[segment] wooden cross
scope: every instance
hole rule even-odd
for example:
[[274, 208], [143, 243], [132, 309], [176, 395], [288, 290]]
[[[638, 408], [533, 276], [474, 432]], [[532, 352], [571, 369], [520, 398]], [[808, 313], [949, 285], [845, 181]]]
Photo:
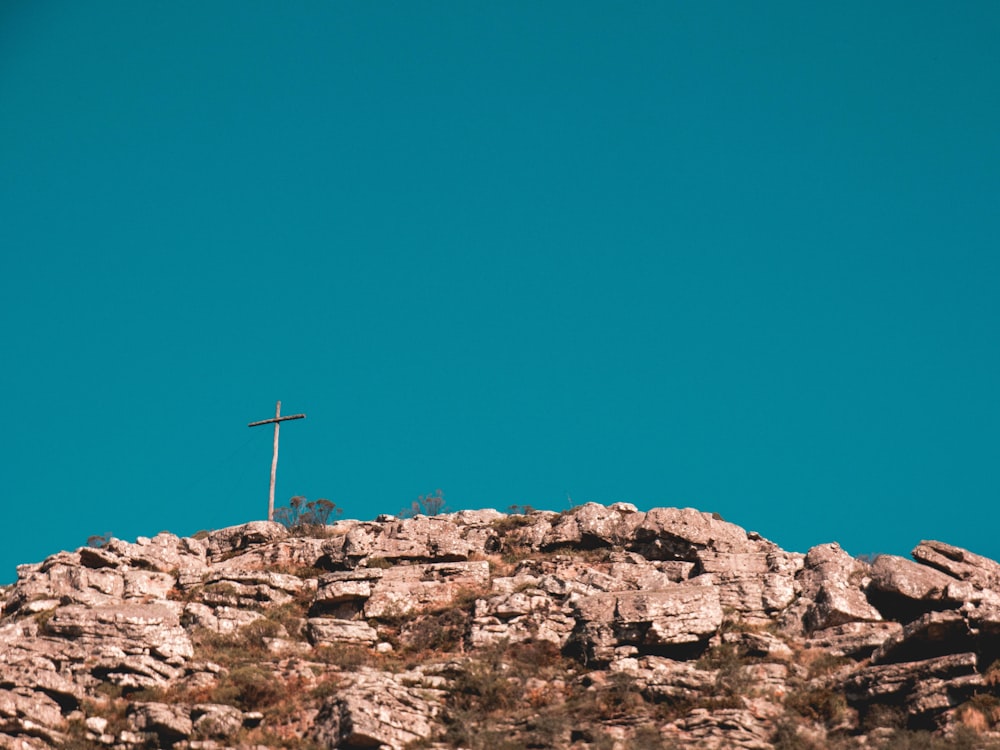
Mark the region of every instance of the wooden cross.
[[306, 414], [300, 414], [285, 416], [281, 416], [280, 412], [281, 404], [280, 399], [276, 405], [275, 417], [273, 418], [249, 423], [248, 426], [251, 427], [273, 423], [274, 425], [274, 434], [273, 453], [270, 480], [270, 486], [267, 521], [273, 521], [276, 471], [278, 456], [278, 448], [280, 423], [283, 421], [305, 418]]

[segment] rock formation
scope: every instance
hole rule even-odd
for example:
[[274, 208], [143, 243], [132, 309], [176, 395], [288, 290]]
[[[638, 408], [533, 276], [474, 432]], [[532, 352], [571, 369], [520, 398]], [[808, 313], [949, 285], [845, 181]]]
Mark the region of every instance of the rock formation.
[[921, 541], [909, 559], [883, 555], [870, 564], [829, 543], [795, 554], [708, 513], [663, 507], [645, 513], [623, 503], [513, 516], [487, 510], [400, 519], [390, 516], [290, 531], [276, 523], [254, 522], [185, 539], [165, 533], [131, 543], [115, 539], [18, 568], [18, 581], [4, 590], [0, 635], [0, 748], [202, 749], [266, 748], [561, 748], [615, 750], [670, 748], [765, 748], [1000, 747], [1000, 564], [941, 542]]

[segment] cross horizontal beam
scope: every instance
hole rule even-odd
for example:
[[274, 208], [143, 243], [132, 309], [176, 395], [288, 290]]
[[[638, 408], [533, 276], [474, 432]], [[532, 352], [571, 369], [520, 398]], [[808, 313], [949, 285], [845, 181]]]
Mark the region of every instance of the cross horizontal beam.
[[252, 422], [247, 425], [250, 427], [290, 420], [305, 418], [306, 414], [298, 414], [294, 415], [282, 416], [259, 421]]

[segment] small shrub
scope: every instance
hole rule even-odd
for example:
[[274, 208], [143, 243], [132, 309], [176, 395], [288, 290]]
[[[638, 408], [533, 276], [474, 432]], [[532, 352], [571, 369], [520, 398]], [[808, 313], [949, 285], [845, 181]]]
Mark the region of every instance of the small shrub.
[[747, 663], [745, 655], [735, 644], [722, 643], [712, 647], [701, 656], [697, 662], [697, 668], [704, 670], [717, 670], [715, 695], [712, 699], [712, 705], [719, 708], [728, 707], [742, 707], [739, 698], [749, 692], [752, 682], [744, 667]]
[[323, 498], [313, 501], [307, 501], [305, 497], [299, 496], [293, 496], [289, 501], [289, 506], [275, 509], [274, 514], [274, 520], [283, 525], [293, 534], [300, 535], [314, 535], [324, 533], [331, 515], [341, 515], [343, 511], [334, 502]]
[[465, 635], [468, 618], [467, 612], [457, 606], [438, 613], [421, 616], [401, 629], [400, 638], [408, 650], [419, 653], [431, 651], [442, 652], [453, 652], [459, 650]]
[[636, 714], [637, 710], [645, 704], [644, 700], [633, 676], [622, 672], [616, 672], [611, 674], [603, 690], [599, 691], [598, 698], [598, 707], [599, 715], [604, 719], [613, 719], [625, 717]]
[[434, 516], [439, 515], [447, 511], [447, 507], [444, 500], [442, 490], [438, 489], [433, 492], [419, 496], [416, 500], [412, 502], [410, 508], [400, 511], [399, 516], [403, 518], [409, 518], [419, 515]]
[[508, 677], [503, 669], [496, 669], [497, 665], [477, 661], [468, 663], [463, 671], [454, 682], [451, 697], [458, 708], [487, 714], [512, 709], [521, 698], [521, 688]]
[[492, 528], [501, 534], [506, 534], [520, 528], [532, 525], [533, 521], [527, 514], [512, 514], [494, 520], [491, 524]]
[[847, 657], [834, 655], [828, 652], [824, 651], [808, 662], [808, 674], [810, 678], [815, 678], [830, 674], [849, 664], [854, 663]]
[[310, 691], [309, 696], [317, 700], [323, 700], [329, 697], [336, 695], [341, 685], [340, 680], [335, 677], [325, 679], [317, 685]]
[[235, 669], [226, 676], [222, 682], [223, 690], [231, 688], [230, 694], [235, 701], [235, 705], [243, 710], [258, 710], [272, 706], [284, 696], [284, 689], [273, 673], [254, 665], [245, 665]]
[[861, 727], [863, 731], [868, 732], [874, 729], [883, 728], [900, 729], [906, 726], [907, 720], [906, 711], [900, 706], [884, 704], [873, 704], [868, 706], [861, 720]]
[[374, 656], [370, 649], [358, 645], [339, 643], [335, 644], [323, 645], [313, 649], [312, 658], [323, 663], [340, 668], [341, 670], [348, 671], [356, 670], [358, 667], [371, 664], [374, 660]]
[[787, 696], [785, 702], [786, 707], [806, 718], [831, 726], [842, 720], [847, 710], [847, 703], [844, 695], [829, 688], [814, 688], [799, 692], [792, 693]]

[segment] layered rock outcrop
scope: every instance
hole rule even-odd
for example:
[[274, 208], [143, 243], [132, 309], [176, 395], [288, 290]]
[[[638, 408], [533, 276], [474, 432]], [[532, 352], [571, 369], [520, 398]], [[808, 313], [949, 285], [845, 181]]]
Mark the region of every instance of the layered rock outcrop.
[[870, 564], [829, 543], [795, 554], [706, 512], [663, 507], [646, 512], [621, 503], [607, 507], [589, 504], [568, 511], [507, 515], [488, 510], [404, 519], [384, 516], [372, 522], [347, 521], [292, 533], [276, 523], [254, 522], [185, 540], [169, 534], [56, 554], [41, 563], [19, 567], [17, 582], [6, 588], [0, 622], [0, 748], [178, 748], [557, 748], [872, 748], [912, 738], [984, 748], [1000, 738], [1000, 564], [943, 542], [921, 541], [910, 560], [886, 555]]

